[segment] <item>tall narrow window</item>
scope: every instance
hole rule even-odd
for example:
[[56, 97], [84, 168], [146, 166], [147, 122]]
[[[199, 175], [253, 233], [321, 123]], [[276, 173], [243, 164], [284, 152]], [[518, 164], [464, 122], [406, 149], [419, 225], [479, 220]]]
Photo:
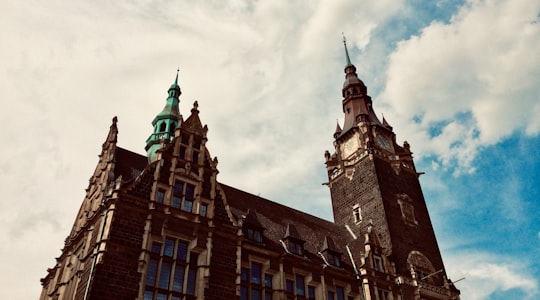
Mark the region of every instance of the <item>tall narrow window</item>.
[[[285, 284], [286, 300], [302, 299], [306, 299], [306, 295], [305, 277], [301, 275], [297, 274], [294, 276], [294, 280], [288, 279], [286, 280]], [[312, 292], [314, 298], [314, 287], [310, 286], [309, 285], [307, 294], [308, 298], [307, 299], [312, 299], [308, 297]]]
[[201, 203], [199, 209], [199, 213], [201, 216], [205, 217], [207, 216], [207, 212], [208, 206], [207, 204]]
[[373, 261], [374, 269], [380, 272], [384, 272], [383, 262], [381, 257], [377, 255], [373, 255]]
[[173, 192], [172, 205], [174, 208], [180, 208], [185, 211], [189, 212], [193, 212], [193, 205], [195, 197], [195, 185], [178, 180], [174, 184]]
[[252, 262], [249, 268], [241, 268], [241, 280], [240, 299], [251, 300], [261, 300], [263, 299], [268, 300], [272, 300], [272, 274], [263, 274], [263, 265], [260, 263]]
[[304, 296], [305, 294], [305, 286], [304, 277], [299, 275], [296, 275], [296, 295], [299, 296]]
[[170, 299], [184, 299], [184, 295], [195, 295], [196, 288], [197, 268], [197, 253], [189, 253], [188, 248], [188, 243], [171, 237], [166, 237], [164, 243], [153, 242], [150, 251], [150, 258], [145, 277], [145, 285], [144, 300], [161, 299], [167, 300]]
[[292, 253], [298, 255], [303, 255], [303, 247], [302, 243], [296, 241], [291, 239], [288, 239], [288, 250]]
[[194, 139], [192, 150], [192, 162], [196, 164], [200, 163], [199, 162], [199, 155], [200, 151], [201, 143], [198, 139]]
[[337, 286], [336, 289], [336, 300], [345, 300], [345, 295], [344, 288], [339, 286]]
[[356, 204], [353, 208], [353, 214], [354, 222], [356, 223], [360, 223], [362, 221], [361, 210], [359, 206], [357, 205]]
[[156, 202], [160, 203], [164, 203], [165, 195], [165, 191], [161, 189], [158, 189], [157, 193], [156, 194]]
[[315, 300], [315, 287], [313, 286], [308, 286], [308, 300]]

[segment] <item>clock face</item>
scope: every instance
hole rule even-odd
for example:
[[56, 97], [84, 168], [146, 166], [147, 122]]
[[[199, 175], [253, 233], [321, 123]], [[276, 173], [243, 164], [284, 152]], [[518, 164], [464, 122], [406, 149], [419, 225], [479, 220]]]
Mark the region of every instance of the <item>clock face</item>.
[[381, 135], [377, 135], [376, 138], [377, 144], [384, 149], [388, 151], [391, 151], [391, 145], [389, 139], [386, 137]]
[[352, 137], [343, 144], [342, 152], [343, 158], [347, 158], [348, 157], [358, 149], [359, 143], [357, 138], [356, 137]]

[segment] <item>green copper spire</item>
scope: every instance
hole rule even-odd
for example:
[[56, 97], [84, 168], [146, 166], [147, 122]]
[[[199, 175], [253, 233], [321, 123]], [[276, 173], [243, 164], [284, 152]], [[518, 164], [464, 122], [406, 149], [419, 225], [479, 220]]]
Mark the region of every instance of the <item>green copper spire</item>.
[[172, 140], [174, 137], [174, 132], [179, 122], [182, 117], [179, 111], [179, 97], [181, 94], [181, 90], [178, 84], [178, 77], [179, 69], [177, 72], [175, 80], [168, 90], [168, 96], [166, 100], [166, 103], [162, 111], [153, 119], [152, 124], [154, 128], [153, 132], [146, 141], [146, 149], [149, 161], [150, 163], [156, 159], [156, 153], [160, 146], [161, 140]]

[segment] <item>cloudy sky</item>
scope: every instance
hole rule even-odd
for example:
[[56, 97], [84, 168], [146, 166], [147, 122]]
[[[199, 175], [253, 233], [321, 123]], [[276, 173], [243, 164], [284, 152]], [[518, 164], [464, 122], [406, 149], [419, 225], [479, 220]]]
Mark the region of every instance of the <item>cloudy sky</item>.
[[0, 83], [1, 101], [0, 220], [0, 283], [3, 299], [38, 299], [41, 279], [55, 262], [77, 212], [113, 116], [119, 116], [119, 146], [144, 154], [144, 142], [152, 130], [150, 122], [161, 109], [176, 72], [180, 67], [181, 112], [187, 117], [194, 101], [198, 99], [201, 119], [209, 128], [209, 151], [219, 159], [220, 181], [332, 220], [329, 192], [325, 186], [324, 151], [332, 149], [332, 136], [337, 120], [342, 123], [341, 90], [345, 61], [341, 34], [346, 32], [352, 60], [374, 101], [375, 111], [393, 126], [400, 143], [407, 140], [414, 151], [418, 169], [426, 173], [421, 180], [448, 273], [460, 289], [464, 299], [538, 299], [540, 295], [540, 153], [540, 2], [528, 0], [410, 1], [386, 0], [281, 1], [271, 0], [248, 1], [70, 1], [0, 0]]

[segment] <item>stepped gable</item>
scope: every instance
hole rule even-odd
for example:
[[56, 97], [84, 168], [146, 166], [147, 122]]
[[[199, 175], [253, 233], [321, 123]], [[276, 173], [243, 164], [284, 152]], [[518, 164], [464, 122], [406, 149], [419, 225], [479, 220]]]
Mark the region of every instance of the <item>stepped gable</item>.
[[357, 251], [354, 260], [358, 267], [363, 251], [363, 242], [358, 239], [355, 241], [345, 227], [323, 219], [243, 191], [237, 189], [233, 187], [222, 184], [220, 184], [226, 196], [226, 200], [235, 218], [239, 219], [248, 214], [248, 212], [257, 214], [257, 220], [264, 229], [265, 244], [269, 245], [275, 243], [281, 248], [279, 241], [285, 238], [287, 234], [287, 228], [294, 228], [298, 238], [305, 242], [304, 244], [305, 256], [310, 259], [322, 263], [322, 259], [318, 253], [322, 249], [326, 237], [331, 236], [335, 245], [336, 251], [344, 254], [341, 259], [345, 268], [352, 268], [351, 263], [347, 254], [346, 245]]

